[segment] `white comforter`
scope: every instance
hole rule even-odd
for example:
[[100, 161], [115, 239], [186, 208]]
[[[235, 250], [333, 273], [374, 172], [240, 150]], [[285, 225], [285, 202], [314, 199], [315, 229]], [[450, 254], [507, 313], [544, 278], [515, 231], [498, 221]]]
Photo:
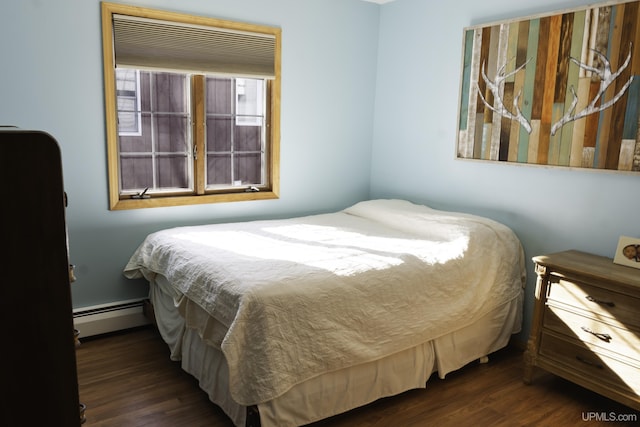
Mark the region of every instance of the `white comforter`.
[[323, 373], [377, 359], [430, 340], [470, 324], [494, 308], [515, 298], [523, 291], [525, 269], [522, 248], [515, 234], [504, 225], [482, 217], [441, 211], [399, 200], [376, 200], [357, 204], [341, 212], [290, 219], [174, 228], [150, 234], [132, 256], [125, 269], [125, 276], [133, 278], [163, 274], [180, 293], [212, 315], [211, 321], [198, 327], [209, 343], [222, 349], [228, 363], [231, 395], [240, 404], [251, 405], [270, 400], [300, 382]]

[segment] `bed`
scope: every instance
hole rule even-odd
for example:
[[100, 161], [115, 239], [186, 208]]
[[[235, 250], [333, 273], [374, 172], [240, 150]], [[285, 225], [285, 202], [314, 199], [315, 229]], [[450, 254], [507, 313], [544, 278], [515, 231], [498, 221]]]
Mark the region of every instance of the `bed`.
[[515, 232], [499, 222], [470, 214], [447, 212], [401, 200], [364, 200], [342, 211], [287, 219], [179, 227], [151, 233], [134, 252], [124, 270], [125, 277], [148, 279], [155, 320], [173, 360], [179, 360], [183, 369], [197, 378], [200, 386], [237, 426], [296, 426], [310, 423], [410, 389], [425, 387], [430, 376], [436, 372], [440, 378], [507, 345], [511, 335], [520, 331], [525, 273], [524, 253]]

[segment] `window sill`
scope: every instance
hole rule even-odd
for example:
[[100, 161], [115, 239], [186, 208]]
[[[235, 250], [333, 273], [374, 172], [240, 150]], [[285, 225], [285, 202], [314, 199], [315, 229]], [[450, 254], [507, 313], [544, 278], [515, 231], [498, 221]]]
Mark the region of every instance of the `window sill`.
[[249, 201], [275, 199], [279, 198], [279, 194], [274, 191], [265, 190], [258, 192], [248, 192], [236, 193], [216, 194], [197, 196], [154, 197], [143, 199], [124, 199], [112, 201], [110, 205], [110, 210], [124, 210], [148, 208], [178, 206], [232, 202]]

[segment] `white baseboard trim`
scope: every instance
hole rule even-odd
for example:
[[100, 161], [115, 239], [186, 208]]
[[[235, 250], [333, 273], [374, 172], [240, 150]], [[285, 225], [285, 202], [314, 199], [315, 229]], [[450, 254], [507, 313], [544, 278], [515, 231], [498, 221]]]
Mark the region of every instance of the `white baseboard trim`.
[[144, 300], [131, 300], [80, 308], [73, 310], [73, 314], [74, 328], [78, 330], [80, 338], [104, 334], [132, 328], [149, 324], [151, 322], [143, 315], [143, 306]]

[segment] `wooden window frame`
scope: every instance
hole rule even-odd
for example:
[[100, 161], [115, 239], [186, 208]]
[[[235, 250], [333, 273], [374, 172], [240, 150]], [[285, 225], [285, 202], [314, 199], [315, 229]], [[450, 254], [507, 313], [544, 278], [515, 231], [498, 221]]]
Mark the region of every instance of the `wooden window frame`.
[[[165, 11], [103, 2], [102, 7], [102, 28], [107, 151], [109, 194], [109, 210], [119, 210], [244, 201], [274, 199], [279, 198], [280, 176], [280, 88], [281, 30], [276, 27], [258, 25]], [[137, 17], [234, 30], [271, 34], [275, 37], [274, 79], [267, 80], [266, 140], [265, 145], [267, 161], [265, 167], [267, 171], [265, 185], [257, 191], [248, 191], [243, 188], [207, 192], [205, 180], [205, 124], [197, 120], [193, 120], [192, 127], [193, 143], [197, 153], [203, 153], [193, 157], [195, 191], [186, 195], [157, 195], [147, 198], [134, 198], [130, 195], [122, 195], [120, 191], [120, 164], [118, 144], [117, 109], [113, 31], [113, 14], [131, 15]], [[192, 79], [192, 94], [198, 91], [203, 95], [192, 97], [192, 111], [194, 118], [204, 116], [204, 75], [194, 75]]]

